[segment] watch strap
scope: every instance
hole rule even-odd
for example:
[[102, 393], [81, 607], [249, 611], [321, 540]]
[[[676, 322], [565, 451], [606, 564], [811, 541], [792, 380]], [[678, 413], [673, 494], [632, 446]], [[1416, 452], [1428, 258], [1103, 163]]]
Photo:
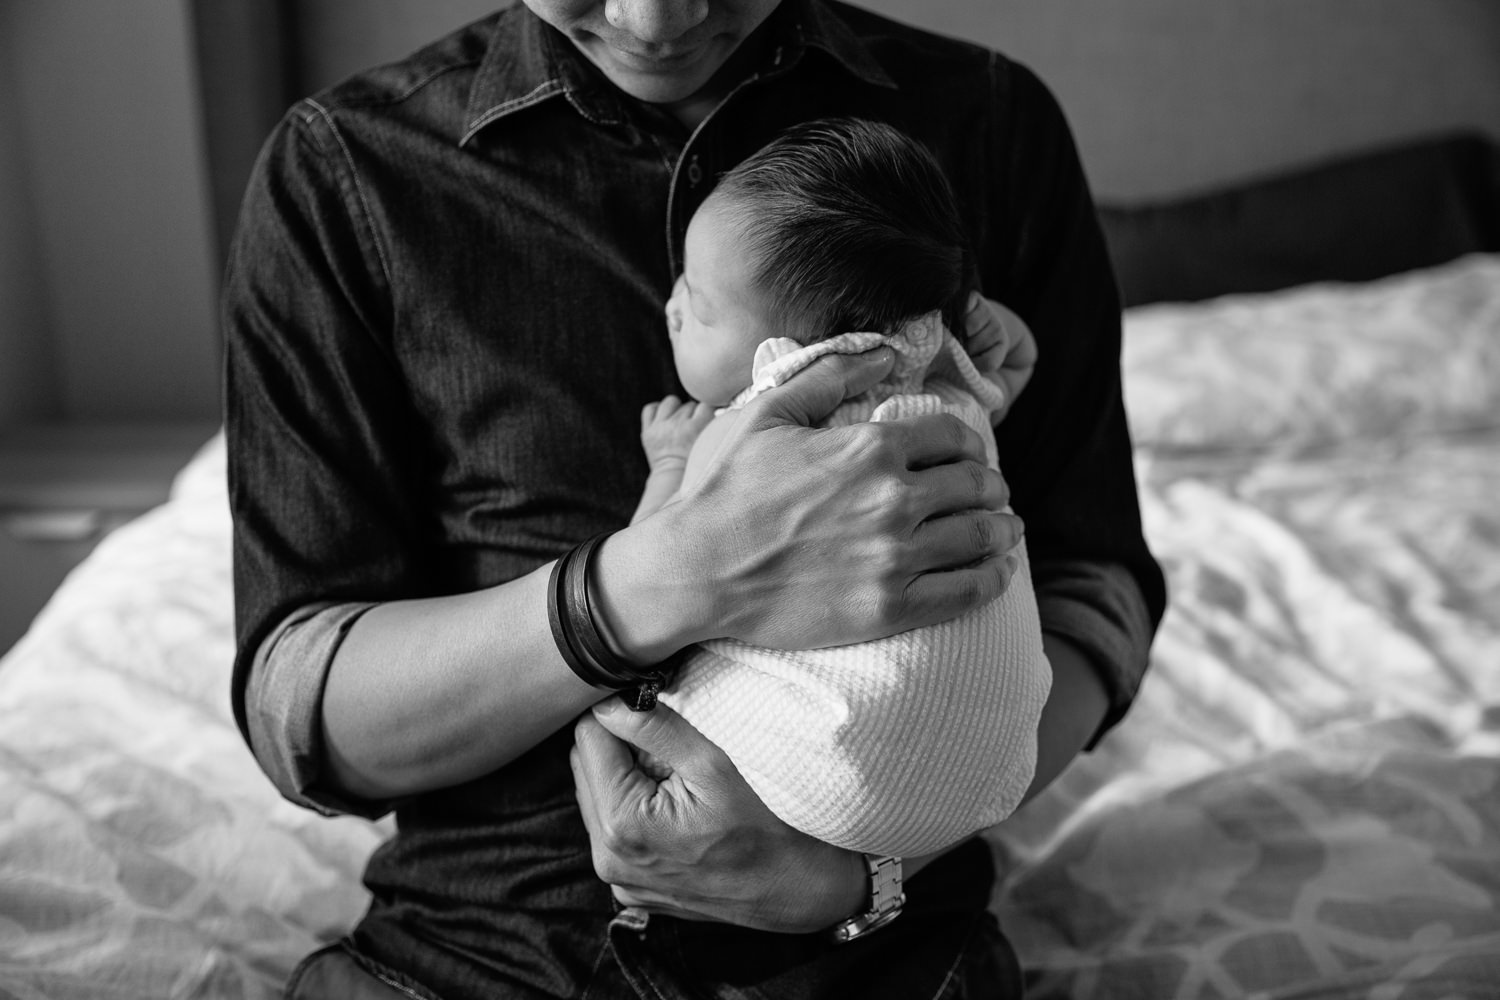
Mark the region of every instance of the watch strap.
[[904, 902], [902, 862], [900, 857], [865, 854], [864, 859], [868, 874], [870, 891], [868, 910], [841, 922], [833, 927], [830, 933], [835, 943], [843, 944], [870, 933], [894, 921], [900, 915]]

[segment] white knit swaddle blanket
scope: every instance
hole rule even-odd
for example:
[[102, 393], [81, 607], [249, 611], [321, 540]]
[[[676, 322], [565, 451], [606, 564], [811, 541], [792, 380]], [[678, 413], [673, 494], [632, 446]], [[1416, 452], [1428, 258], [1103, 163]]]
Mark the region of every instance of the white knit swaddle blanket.
[[[861, 852], [913, 856], [939, 850], [1003, 819], [1017, 807], [1035, 771], [1037, 723], [1052, 681], [1023, 545], [1015, 551], [1022, 565], [1002, 597], [960, 618], [869, 642], [817, 650], [777, 651], [723, 639], [694, 648], [664, 700], [726, 753], [756, 793], [782, 821], [820, 840]], [[754, 384], [730, 404], [737, 408], [827, 353], [858, 353], [887, 344], [899, 355], [890, 377], [867, 393], [840, 406], [828, 425], [895, 419], [948, 409], [983, 435], [992, 467], [997, 462], [989, 414], [1004, 399], [1000, 390], [977, 373], [962, 348], [933, 313], [891, 337], [872, 333], [845, 334], [805, 347], [789, 339], [768, 340], [756, 351]]]

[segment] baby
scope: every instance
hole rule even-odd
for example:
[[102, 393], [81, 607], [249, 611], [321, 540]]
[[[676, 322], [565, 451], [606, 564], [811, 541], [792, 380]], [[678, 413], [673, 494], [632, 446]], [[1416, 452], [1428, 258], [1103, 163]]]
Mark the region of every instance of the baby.
[[[795, 127], [726, 174], [692, 219], [685, 238], [685, 267], [666, 309], [677, 372], [694, 403], [670, 397], [643, 408], [641, 438], [652, 470], [633, 521], [648, 516], [696, 481], [744, 404], [827, 353], [858, 353], [887, 344], [898, 357], [884, 382], [838, 407], [830, 426], [948, 411], [983, 435], [992, 467], [997, 460], [990, 414], [1005, 405], [1004, 392], [980, 375], [943, 320], [963, 298], [964, 237], [953, 196], [935, 160], [921, 145], [886, 125], [842, 118]], [[1037, 723], [1051, 683], [1024, 546], [1017, 546], [1018, 570], [1000, 599], [957, 619], [867, 643], [807, 651], [775, 651], [725, 639], [706, 642], [690, 651], [673, 685], [659, 696], [728, 755], [765, 804], [788, 824], [823, 841], [870, 854], [912, 856], [937, 851], [1003, 819], [1018, 805], [1035, 771]], [[789, 467], [788, 476], [818, 474]]]

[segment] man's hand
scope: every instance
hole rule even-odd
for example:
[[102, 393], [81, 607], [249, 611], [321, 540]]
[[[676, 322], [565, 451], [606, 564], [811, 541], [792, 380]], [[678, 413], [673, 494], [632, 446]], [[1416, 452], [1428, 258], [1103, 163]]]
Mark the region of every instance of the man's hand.
[[766, 808], [723, 753], [666, 705], [648, 712], [632, 712], [617, 698], [609, 698], [577, 721], [571, 760], [577, 796], [591, 843], [595, 870], [622, 904], [689, 919], [721, 921], [779, 932], [809, 932], [828, 927], [859, 910], [867, 886], [859, 856], [815, 840], [783, 824]]
[[691, 643], [724, 636], [775, 649], [817, 648], [874, 639], [960, 616], [1002, 594], [1015, 568], [1006, 556], [1022, 537], [1021, 519], [1004, 512], [1010, 493], [1000, 473], [988, 466], [982, 437], [951, 414], [826, 428], [816, 427], [845, 399], [859, 395], [888, 374], [895, 359], [891, 349], [881, 348], [859, 355], [827, 355], [748, 404], [674, 502], [609, 538], [597, 552], [594, 574], [596, 610], [614, 646], [635, 663], [656, 662]]
[[1038, 356], [1037, 344], [1029, 326], [1015, 313], [999, 303], [972, 291], [964, 318], [963, 344], [979, 371], [1003, 390], [1005, 397], [1005, 408], [993, 416], [999, 422], [1031, 379]]
[[949, 414], [831, 428], [813, 428], [846, 397], [857, 394], [890, 368], [892, 352], [883, 348], [863, 355], [826, 357], [752, 401], [676, 510], [693, 521], [678, 537], [712, 542], [694, 557], [693, 574], [708, 581], [702, 592], [715, 603], [709, 618], [716, 629], [693, 639], [728, 636], [771, 648], [814, 648], [876, 638], [955, 617], [1000, 595], [1013, 572], [1004, 557], [1022, 537], [1020, 519], [1003, 512], [1010, 494], [999, 472], [988, 467], [981, 436]]

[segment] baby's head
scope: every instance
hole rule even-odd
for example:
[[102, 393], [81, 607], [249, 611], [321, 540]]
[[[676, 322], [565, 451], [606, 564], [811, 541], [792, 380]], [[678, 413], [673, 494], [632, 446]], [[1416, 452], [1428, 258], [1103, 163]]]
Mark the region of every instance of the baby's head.
[[754, 348], [770, 337], [790, 337], [805, 345], [847, 331], [893, 332], [907, 321], [937, 310], [952, 311], [964, 290], [964, 232], [951, 189], [932, 155], [919, 143], [887, 125], [855, 119], [829, 119], [794, 127], [728, 172], [691, 220], [685, 242], [685, 267], [667, 311], [679, 377], [691, 396], [721, 406], [750, 383]]

